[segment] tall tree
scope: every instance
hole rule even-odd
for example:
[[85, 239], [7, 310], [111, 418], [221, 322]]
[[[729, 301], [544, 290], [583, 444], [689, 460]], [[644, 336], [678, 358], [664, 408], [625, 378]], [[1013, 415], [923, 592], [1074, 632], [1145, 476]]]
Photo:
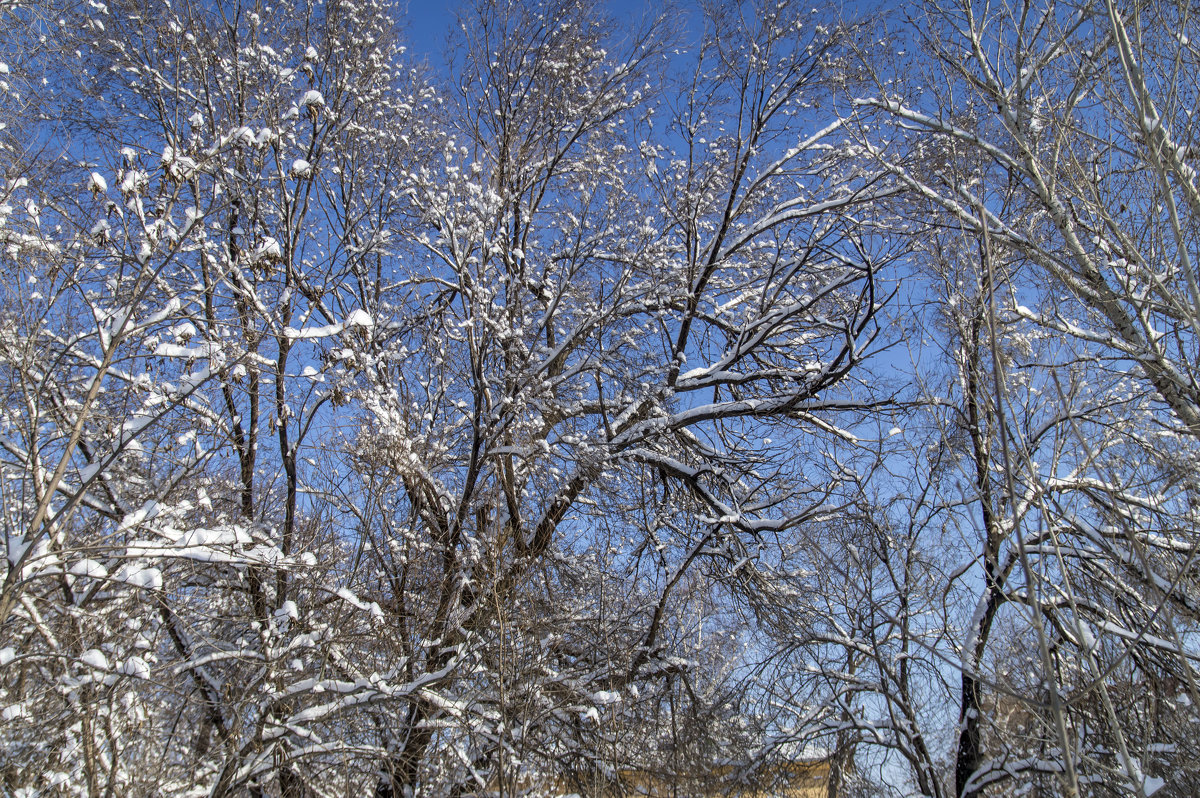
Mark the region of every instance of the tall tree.
[[[482, 2], [462, 10], [460, 47], [446, 89], [404, 64], [388, 8], [342, 0], [290, 9], [259, 3], [4, 6], [5, 22], [24, 31], [1, 88], [17, 119], [4, 142], [2, 335], [5, 570], [0, 593], [5, 788], [99, 794], [315, 795], [373, 790], [379, 795], [528, 789], [535, 781], [597, 787], [622, 769], [671, 762], [660, 778], [689, 778], [723, 746], [755, 746], [728, 661], [745, 631], [732, 603], [769, 578], [802, 522], [829, 518], [848, 464], [820, 457], [824, 439], [846, 440], [876, 401], [857, 371], [874, 346], [891, 246], [879, 237], [871, 202], [895, 190], [841, 134], [838, 118], [810, 111], [852, 77], [844, 57], [858, 32], [785, 7], [716, 6], [699, 17], [706, 33], [693, 55], [673, 57], [668, 18], [625, 31], [591, 4]], [[20, 161], [36, 140], [45, 157]]]
[[[869, 141], [880, 163], [919, 196], [957, 245], [941, 292], [959, 364], [962, 418], [948, 428], [974, 472], [969, 504], [977, 509], [978, 577], [969, 621], [952, 633], [962, 661], [954, 793], [973, 795], [1036, 784], [1068, 794], [1189, 792], [1193, 773], [1176, 751], [1181, 718], [1193, 712], [1195, 680], [1189, 636], [1193, 623], [1191, 467], [1195, 442], [1195, 278], [1189, 217], [1195, 180], [1188, 163], [1193, 83], [1190, 10], [1175, 4], [981, 4], [927, 3], [913, 32], [928, 55], [916, 86], [900, 81], [880, 85], [879, 94], [858, 104], [888, 114], [905, 129], [905, 146]], [[1001, 628], [1022, 642], [999, 646], [994, 630]], [[1136, 699], [1147, 693], [1156, 697], [1148, 708]]]

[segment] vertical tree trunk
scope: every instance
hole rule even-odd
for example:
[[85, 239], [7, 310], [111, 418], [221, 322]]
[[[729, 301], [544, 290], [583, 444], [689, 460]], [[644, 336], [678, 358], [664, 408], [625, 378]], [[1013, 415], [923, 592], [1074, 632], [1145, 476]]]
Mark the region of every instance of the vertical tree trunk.
[[388, 760], [386, 772], [381, 773], [374, 794], [374, 798], [409, 798], [415, 794], [419, 775], [419, 767], [425, 755], [432, 738], [432, 732], [426, 725], [429, 715], [428, 705], [419, 701], [411, 707], [406, 725], [407, 731], [402, 749]]
[[961, 678], [961, 699], [959, 739], [955, 770], [955, 794], [961, 798], [978, 795], [979, 791], [972, 787], [968, 792], [968, 785], [971, 778], [978, 769], [981, 761], [981, 746], [979, 721], [981, 692], [979, 683], [975, 676], [964, 671]]
[[1002, 596], [998, 571], [999, 551], [1002, 537], [992, 489], [990, 431], [994, 423], [984, 400], [983, 341], [985, 306], [992, 289], [987, 249], [981, 244], [981, 267], [977, 305], [970, 321], [964, 346], [966, 350], [966, 404], [968, 431], [971, 440], [977, 493], [984, 536], [982, 558], [984, 569], [984, 594], [981, 598], [983, 611], [973, 619], [970, 650], [963, 651], [960, 697], [959, 735], [955, 766], [955, 794], [961, 798], [972, 798], [981, 792], [970, 786], [970, 780], [982, 763], [981, 722], [982, 686], [979, 679], [979, 670], [994, 617]]

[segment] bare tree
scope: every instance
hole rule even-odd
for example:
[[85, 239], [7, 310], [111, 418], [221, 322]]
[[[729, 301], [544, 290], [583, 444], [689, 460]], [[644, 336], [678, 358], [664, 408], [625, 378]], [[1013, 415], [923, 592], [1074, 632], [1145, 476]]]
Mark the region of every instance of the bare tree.
[[[1193, 776], [1190, 761], [1170, 753], [1187, 746], [1178, 719], [1193, 712], [1195, 685], [1191, 646], [1194, 539], [1191, 467], [1195, 445], [1195, 280], [1189, 218], [1194, 179], [1188, 165], [1194, 72], [1190, 9], [1170, 4], [960, 4], [927, 4], [914, 31], [929, 55], [917, 89], [903, 80], [884, 84], [858, 107], [879, 110], [905, 127], [904, 144], [866, 137], [878, 160], [936, 215], [952, 250], [940, 289], [959, 377], [956, 417], [947, 417], [938, 446], [956, 446], [964, 467], [967, 505], [977, 511], [975, 577], [964, 584], [975, 608], [965, 626], [950, 625], [950, 649], [931, 648], [928, 655], [961, 664], [954, 794], [971, 795], [1035, 787], [1070, 794], [1188, 794]], [[1151, 706], [1136, 706], [1138, 694], [1155, 696]]]
[[463, 49], [452, 70], [459, 96], [446, 112], [452, 134], [440, 166], [417, 176], [426, 229], [413, 237], [409, 266], [392, 289], [389, 333], [356, 376], [370, 440], [355, 442], [393, 483], [382, 488], [402, 522], [404, 556], [381, 559], [389, 588], [379, 603], [414, 621], [410, 661], [431, 679], [426, 697], [406, 710], [387, 732], [391, 758], [377, 795], [414, 791], [455, 767], [469, 786], [559, 772], [579, 778], [636, 763], [637, 749], [585, 742], [605, 739], [604, 720], [688, 680], [689, 659], [680, 655], [681, 594], [704, 574], [732, 583], [754, 579], [755, 561], [802, 521], [826, 513], [830, 484], [793, 461], [790, 442], [796, 435], [849, 436], [839, 428], [875, 401], [848, 393], [855, 368], [872, 348], [875, 315], [885, 298], [877, 282], [893, 251], [868, 240], [871, 199], [891, 191], [836, 141], [837, 120], [798, 130], [794, 114], [845, 79], [839, 57], [850, 30], [821, 27], [790, 9], [724, 9], [709, 17], [710, 34], [679, 94], [661, 82], [664, 21], [622, 38], [589, 6], [564, 2], [534, 9], [507, 3], [482, 3], [462, 13]]

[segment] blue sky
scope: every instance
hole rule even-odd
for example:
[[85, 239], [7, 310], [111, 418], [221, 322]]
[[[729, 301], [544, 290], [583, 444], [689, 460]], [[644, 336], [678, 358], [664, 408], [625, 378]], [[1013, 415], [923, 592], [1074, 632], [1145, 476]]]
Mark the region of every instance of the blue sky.
[[425, 56], [435, 63], [440, 60], [447, 34], [454, 17], [453, 9], [457, 7], [457, 3], [425, 3], [419, 1], [409, 2], [402, 7], [402, 20], [406, 42], [417, 54]]
[[[462, 2], [423, 2], [419, 0], [408, 0], [401, 3], [401, 20], [405, 42], [416, 56], [427, 58], [432, 67], [444, 66], [447, 37], [455, 18], [455, 11], [462, 6]], [[637, 17], [659, 10], [662, 4], [649, 0], [604, 0], [603, 4], [612, 15], [618, 18]]]

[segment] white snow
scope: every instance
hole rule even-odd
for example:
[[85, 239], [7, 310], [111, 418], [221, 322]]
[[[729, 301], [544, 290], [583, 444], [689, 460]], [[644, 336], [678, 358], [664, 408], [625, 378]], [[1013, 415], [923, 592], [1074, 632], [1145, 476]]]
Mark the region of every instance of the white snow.
[[232, 140], [244, 146], [253, 146], [257, 143], [255, 133], [253, 129], [247, 126], [240, 126], [232, 132], [231, 137]]
[[622, 696], [618, 693], [613, 691], [605, 691], [601, 690], [593, 694], [591, 698], [597, 705], [604, 706], [620, 702]]
[[301, 98], [299, 105], [305, 108], [323, 108], [325, 105], [325, 100], [323, 96], [319, 91], [313, 90], [309, 90]]
[[198, 164], [193, 158], [183, 155], [171, 146], [166, 146], [163, 151], [161, 162], [164, 169], [170, 177], [181, 180], [186, 179], [198, 169]]
[[138, 656], [134, 656], [121, 663], [116, 672], [126, 675], [141, 679], [148, 679], [150, 675], [150, 669], [145, 660]]
[[293, 339], [308, 339], [329, 337], [341, 333], [345, 325], [338, 323], [316, 327], [298, 329], [287, 326], [284, 330], [284, 335]]
[[360, 308], [352, 311], [347, 317], [345, 323], [346, 327], [351, 327], [358, 326], [366, 328], [370, 328], [374, 326], [374, 321], [370, 314]]
[[255, 252], [255, 260], [279, 260], [283, 258], [283, 251], [279, 242], [275, 238], [267, 236], [262, 240]]
[[155, 357], [164, 357], [194, 359], [210, 357], [220, 350], [218, 345], [207, 342], [202, 342], [189, 346], [182, 346], [174, 343], [159, 343], [154, 352]]
[[163, 582], [161, 570], [154, 568], [144, 568], [137, 566], [124, 566], [113, 579], [137, 587], [149, 590], [161, 590]]
[[70, 566], [69, 572], [75, 576], [96, 578], [101, 579], [108, 576], [107, 569], [100, 563], [94, 560], [85, 558], [76, 562]]

